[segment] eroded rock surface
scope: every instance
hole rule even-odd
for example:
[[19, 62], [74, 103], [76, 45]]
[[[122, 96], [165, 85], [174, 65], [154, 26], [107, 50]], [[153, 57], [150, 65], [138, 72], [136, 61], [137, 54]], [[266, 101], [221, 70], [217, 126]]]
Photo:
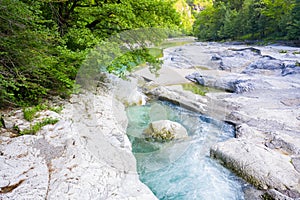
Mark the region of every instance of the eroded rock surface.
[[[217, 144], [211, 148], [211, 156], [218, 159], [225, 165], [256, 186], [265, 190], [269, 196], [275, 199], [300, 199], [300, 175], [299, 171], [300, 143], [300, 106], [299, 102], [300, 96], [300, 78], [299, 74], [300, 48], [277, 46], [252, 46], [211, 43], [195, 43], [173, 48], [166, 49], [164, 57], [163, 74], [158, 79], [138, 70], [136, 74], [148, 80], [146, 86], [147, 92], [156, 96], [161, 99], [170, 101], [197, 112], [202, 113], [221, 120], [227, 121], [236, 125], [236, 138]], [[191, 81], [204, 86], [222, 89], [225, 92], [208, 93], [203, 97], [184, 90], [181, 86], [182, 77], [186, 77]], [[172, 75], [174, 81], [163, 84], [162, 80], [168, 80], [167, 69]]]
[[127, 120], [123, 105], [114, 98], [113, 92], [106, 94], [95, 92], [85, 92], [77, 95], [73, 95], [60, 115], [60, 121], [54, 125], [47, 125], [36, 135], [28, 135], [12, 138], [0, 136], [0, 199], [16, 199], [20, 200], [25, 199], [122, 199], [157, 199], [146, 186], [140, 182], [136, 170], [136, 162], [131, 150], [131, 145], [126, 135]]

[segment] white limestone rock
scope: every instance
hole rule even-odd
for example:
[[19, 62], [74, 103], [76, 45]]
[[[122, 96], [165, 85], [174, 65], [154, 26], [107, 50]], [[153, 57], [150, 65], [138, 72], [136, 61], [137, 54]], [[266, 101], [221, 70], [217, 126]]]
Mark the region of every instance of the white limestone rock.
[[[70, 99], [71, 103], [64, 105], [65, 109], [62, 111], [60, 120], [57, 124], [45, 127], [35, 135], [12, 138], [0, 137], [0, 199], [6, 200], [11, 199], [50, 199], [62, 200], [67, 199], [112, 199], [116, 200], [137, 199], [157, 199], [150, 190], [144, 184], [140, 182], [136, 169], [136, 161], [131, 151], [131, 145], [126, 133], [127, 122], [124, 107], [113, 98], [111, 94], [107, 95], [99, 95], [89, 92], [85, 92], [81, 94], [75, 95]], [[119, 105], [117, 109], [113, 109], [113, 105]]]
[[238, 139], [233, 138], [227, 141], [223, 142], [217, 144], [211, 148], [211, 156], [220, 160], [221, 160], [224, 165], [233, 170], [239, 174], [247, 180], [257, 186], [264, 189], [275, 188], [282, 191], [288, 190], [295, 191], [300, 193], [300, 173], [296, 171], [291, 161], [291, 157], [282, 153], [283, 152], [278, 151], [268, 148], [262, 144], [259, 144], [250, 140]]
[[155, 121], [150, 123], [147, 129], [144, 130], [144, 133], [146, 137], [149, 137], [155, 140], [160, 141], [169, 141], [175, 139], [180, 139], [188, 137], [188, 134], [186, 129], [180, 124], [179, 123], [168, 120], [158, 120], [160, 121]]

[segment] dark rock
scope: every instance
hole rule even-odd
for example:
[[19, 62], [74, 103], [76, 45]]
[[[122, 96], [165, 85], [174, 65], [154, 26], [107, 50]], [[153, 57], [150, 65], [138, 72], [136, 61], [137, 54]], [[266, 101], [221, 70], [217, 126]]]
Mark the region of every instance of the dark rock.
[[231, 49], [229, 50], [236, 51], [243, 51], [250, 50], [252, 52], [256, 53], [257, 55], [261, 55], [261, 50], [251, 47], [247, 48], [237, 49]]
[[197, 83], [201, 85], [204, 85], [205, 83], [205, 82], [203, 78], [200, 74], [201, 73], [196, 72], [191, 74], [186, 76], [185, 78], [193, 82]]
[[203, 77], [199, 76], [201, 77], [196, 77], [195, 80], [196, 80], [198, 84], [203, 85], [205, 85], [205, 81], [204, 81]]
[[231, 67], [226, 65], [225, 66], [223, 62], [220, 62], [219, 70], [220, 69], [221, 70], [230, 71], [231, 69]]
[[247, 92], [253, 91], [255, 88], [253, 84], [248, 80], [237, 80], [232, 83], [233, 84], [234, 92], [238, 94], [242, 93]]
[[283, 76], [296, 74], [300, 74], [300, 66], [297, 66], [297, 63], [293, 64], [289, 64], [285, 66], [286, 67], [282, 69], [281, 75]]
[[263, 55], [262, 58], [266, 58], [271, 60], [275, 60], [277, 59], [273, 57], [268, 55]]
[[215, 61], [222, 60], [221, 56], [216, 54], [212, 56], [211, 59], [213, 61]]
[[202, 76], [197, 72], [193, 73], [189, 75], [188, 74], [185, 78], [193, 82], [198, 82], [195, 80], [195, 76], [196, 77]]
[[293, 68], [295, 69], [291, 68], [285, 68], [282, 72], [282, 76], [290, 75], [295, 74], [300, 74], [300, 67], [298, 68]]
[[261, 72], [261, 70], [268, 70], [272, 71], [279, 70], [283, 70], [285, 66], [284, 66], [283, 62], [279, 60], [275, 60], [268, 57], [264, 57], [252, 63], [247, 67], [246, 68], [242, 73], [247, 74], [256, 74]]

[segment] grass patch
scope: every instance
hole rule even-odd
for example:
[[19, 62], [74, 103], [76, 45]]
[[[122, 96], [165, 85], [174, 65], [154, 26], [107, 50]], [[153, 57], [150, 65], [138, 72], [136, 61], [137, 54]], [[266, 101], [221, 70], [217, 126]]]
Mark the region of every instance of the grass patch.
[[190, 91], [194, 93], [195, 94], [202, 95], [200, 96], [205, 96], [205, 95], [207, 91], [206, 89], [205, 91], [205, 87], [198, 85], [191, 83], [193, 84], [187, 83], [189, 84], [183, 84], [182, 86], [184, 90]]
[[37, 112], [44, 110], [48, 108], [46, 105], [42, 104], [40, 105], [36, 105], [38, 106], [25, 108], [23, 110], [24, 118], [28, 121], [32, 121], [34, 118]]
[[224, 92], [224, 90], [214, 88], [200, 85], [199, 84], [191, 83], [184, 83], [186, 84], [182, 84], [183, 89], [189, 91], [194, 92], [192, 93], [200, 95], [205, 97], [206, 93], [211, 92]]
[[209, 68], [202, 66], [197, 66], [193, 67], [196, 69], [207, 70], [211, 70]]
[[56, 107], [52, 107], [48, 108], [49, 110], [57, 113], [61, 113], [62, 109], [63, 111], [63, 106], [58, 106]]
[[297, 52], [293, 52], [294, 55], [300, 54], [300, 51], [295, 51]]
[[1, 114], [0, 115], [0, 128], [5, 128], [5, 123], [3, 118]]
[[280, 50], [279, 53], [287, 53], [289, 51], [285, 50]]
[[41, 131], [41, 128], [47, 125], [51, 124], [53, 125], [55, 124], [60, 120], [51, 118], [47, 118], [42, 121], [43, 122], [38, 122], [32, 126], [30, 126], [30, 128], [19, 132], [20, 135], [30, 134], [32, 135], [36, 134], [40, 129]]
[[36, 113], [40, 111], [46, 110], [48, 109], [57, 113], [60, 113], [63, 109], [63, 107], [62, 106], [54, 107], [49, 107], [48, 105], [44, 104], [39, 104], [39, 105], [32, 107], [28, 107], [23, 109], [24, 118], [28, 121], [32, 121], [36, 116]]

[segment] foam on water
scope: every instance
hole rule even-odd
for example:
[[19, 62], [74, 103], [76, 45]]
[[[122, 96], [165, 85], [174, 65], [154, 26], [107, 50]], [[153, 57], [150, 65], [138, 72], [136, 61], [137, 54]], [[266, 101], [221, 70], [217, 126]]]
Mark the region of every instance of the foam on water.
[[[242, 187], [242, 182], [233, 174], [214, 160], [209, 157], [209, 147], [219, 141], [223, 141], [234, 136], [234, 128], [230, 125], [186, 110], [168, 103], [160, 102], [154, 102], [144, 106], [134, 106], [127, 109], [129, 124], [127, 132], [133, 147], [133, 152], [137, 160], [137, 166], [141, 181], [145, 183], [154, 193], [160, 199], [170, 200], [171, 199], [181, 200], [203, 199], [207, 200], [216, 199], [240, 200], [244, 198]], [[188, 139], [162, 143], [144, 140], [142, 132], [152, 120], [167, 119], [181, 123], [187, 130], [189, 135]]]

